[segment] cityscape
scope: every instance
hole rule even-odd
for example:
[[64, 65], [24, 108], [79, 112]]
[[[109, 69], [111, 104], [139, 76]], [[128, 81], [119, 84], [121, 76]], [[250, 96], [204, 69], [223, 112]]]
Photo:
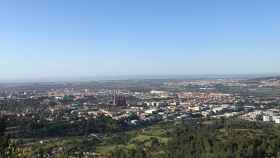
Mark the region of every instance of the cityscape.
[[[242, 78], [183, 79], [114, 80], [86, 82], [73, 82], [57, 83], [53, 82], [39, 83], [31, 83], [1, 84], [0, 99], [1, 111], [1, 115], [6, 117], [7, 127], [7, 132], [12, 138], [21, 139], [20, 149], [25, 153], [36, 155], [38, 152], [35, 148], [39, 146], [48, 146], [48, 152], [43, 154], [46, 157], [53, 157], [61, 154], [71, 146], [75, 142], [77, 146], [82, 146], [81, 142], [76, 142], [71, 139], [86, 139], [79, 137], [87, 135], [86, 140], [97, 139], [102, 142], [108, 137], [105, 131], [116, 132], [119, 130], [126, 131], [130, 131], [157, 125], [163, 122], [167, 123], [184, 121], [194, 124], [207, 120], [225, 119], [232, 120], [237, 119], [252, 122], [261, 122], [267, 124], [275, 125], [280, 124], [280, 90], [280, 77], [264, 77], [262, 78]], [[95, 142], [94, 148], [80, 150], [80, 154], [85, 156], [102, 157], [109, 155], [101, 149], [105, 147], [100, 143]], [[101, 123], [99, 130], [95, 121], [101, 118], [115, 122], [117, 127], [107, 127]], [[61, 137], [67, 139], [71, 145], [62, 143], [60, 145], [56, 144], [61, 141]], [[72, 156], [76, 154], [79, 150], [77, 149], [72, 152]]]
[[275, 0], [154, 0], [0, 0], [0, 158], [280, 158], [280, 44], [280, 0]]

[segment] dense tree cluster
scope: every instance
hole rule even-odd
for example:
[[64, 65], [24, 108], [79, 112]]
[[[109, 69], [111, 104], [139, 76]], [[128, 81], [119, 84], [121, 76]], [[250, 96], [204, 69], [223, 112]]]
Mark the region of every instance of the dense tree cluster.
[[49, 122], [43, 119], [38, 118], [34, 118], [30, 120], [25, 121], [25, 123], [21, 123], [20, 129], [20, 133], [18, 133], [17, 137], [26, 138], [32, 138], [36, 137], [40, 138], [49, 137], [57, 137], [72, 136], [76, 136], [87, 135], [93, 133], [108, 133], [115, 132], [121, 130], [121, 124], [115, 120], [114, 120], [110, 117], [109, 117], [102, 115], [98, 117], [93, 119], [94, 118], [86, 119], [81, 119], [71, 122], [66, 121], [62, 120], [61, 121]]
[[8, 99], [6, 100], [1, 100], [0, 103], [0, 110], [2, 111], [19, 112], [26, 112], [27, 110], [34, 111], [38, 111], [46, 108], [48, 106], [46, 105], [41, 104], [41, 100], [39, 99], [26, 99], [18, 100], [12, 99]]
[[170, 141], [166, 145], [162, 144], [158, 144], [151, 147], [146, 147], [142, 145], [137, 145], [136, 149], [116, 148], [111, 155], [112, 158], [135, 158], [133, 157], [144, 158], [160, 157], [165, 158], [265, 158], [263, 157], [275, 158], [280, 157], [280, 136], [278, 127], [274, 127], [270, 125], [240, 121], [236, 120], [232, 121], [223, 121], [215, 121], [210, 124], [193, 126], [187, 125], [179, 125], [169, 133], [170, 137]]
[[18, 155], [20, 153], [17, 149], [15, 144], [11, 142], [9, 135], [6, 134], [6, 125], [7, 127], [6, 118], [4, 116], [0, 116], [0, 158], [19, 158]]

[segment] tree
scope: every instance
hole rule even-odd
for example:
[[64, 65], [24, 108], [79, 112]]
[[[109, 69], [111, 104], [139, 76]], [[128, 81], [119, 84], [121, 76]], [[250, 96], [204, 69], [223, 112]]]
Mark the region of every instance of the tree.
[[9, 139], [7, 135], [5, 134], [6, 130], [6, 120], [4, 116], [0, 116], [0, 156], [1, 158], [3, 157], [7, 157], [7, 152], [9, 145]]

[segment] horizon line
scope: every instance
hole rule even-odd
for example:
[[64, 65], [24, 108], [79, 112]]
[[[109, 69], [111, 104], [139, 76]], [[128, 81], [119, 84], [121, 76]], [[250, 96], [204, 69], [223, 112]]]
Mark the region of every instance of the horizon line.
[[29, 83], [52, 82], [82, 82], [99, 81], [103, 81], [124, 80], [132, 80], [159, 79], [211, 79], [226, 78], [230, 79], [231, 78], [239, 79], [244, 78], [248, 78], [269, 77], [273, 77], [280, 76], [280, 73], [244, 73], [236, 74], [232, 73], [234, 74], [184, 74], [170, 75], [166, 74], [158, 75], [107, 75], [85, 76], [78, 76], [72, 77], [74, 76], [56, 77], [46, 77], [18, 78], [14, 78], [0, 79], [0, 83]]

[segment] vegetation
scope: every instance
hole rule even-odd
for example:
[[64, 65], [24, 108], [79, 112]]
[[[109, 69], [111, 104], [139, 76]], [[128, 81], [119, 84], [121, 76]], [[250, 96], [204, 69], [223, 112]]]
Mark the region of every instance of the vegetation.
[[153, 157], [172, 158], [245, 158], [280, 157], [280, 139], [279, 128], [268, 124], [264, 124], [241, 121], [237, 120], [225, 121], [211, 121], [210, 123], [197, 125], [183, 124], [177, 125], [167, 132], [169, 143], [163, 143], [156, 137], [149, 140], [149, 146], [144, 142], [136, 143], [134, 148], [123, 147], [115, 148], [111, 153], [111, 158], [128, 158], [132, 157], [147, 158]]
[[10, 158], [45, 157], [51, 153], [56, 153], [56, 158], [73, 157], [87, 157], [128, 158], [219, 158], [261, 158], [265, 157], [274, 158], [280, 157], [280, 126], [267, 123], [242, 121], [237, 119], [225, 120], [191, 121], [175, 122], [162, 122], [145, 128], [128, 131], [113, 131], [114, 123], [110, 121], [104, 121], [109, 118], [101, 118], [105, 126], [94, 126], [100, 130], [96, 132], [103, 132], [103, 134], [90, 134], [83, 136], [71, 136], [59, 138], [47, 138], [40, 141], [37, 139], [30, 143], [24, 143], [30, 145], [22, 145], [13, 143], [5, 133], [5, 119], [1, 119], [0, 136], [1, 157]]
[[1, 116], [0, 117], [0, 158], [18, 158], [18, 154], [22, 153], [18, 150], [17, 149], [15, 144], [11, 142], [10, 138], [6, 133], [6, 121], [5, 117]]

